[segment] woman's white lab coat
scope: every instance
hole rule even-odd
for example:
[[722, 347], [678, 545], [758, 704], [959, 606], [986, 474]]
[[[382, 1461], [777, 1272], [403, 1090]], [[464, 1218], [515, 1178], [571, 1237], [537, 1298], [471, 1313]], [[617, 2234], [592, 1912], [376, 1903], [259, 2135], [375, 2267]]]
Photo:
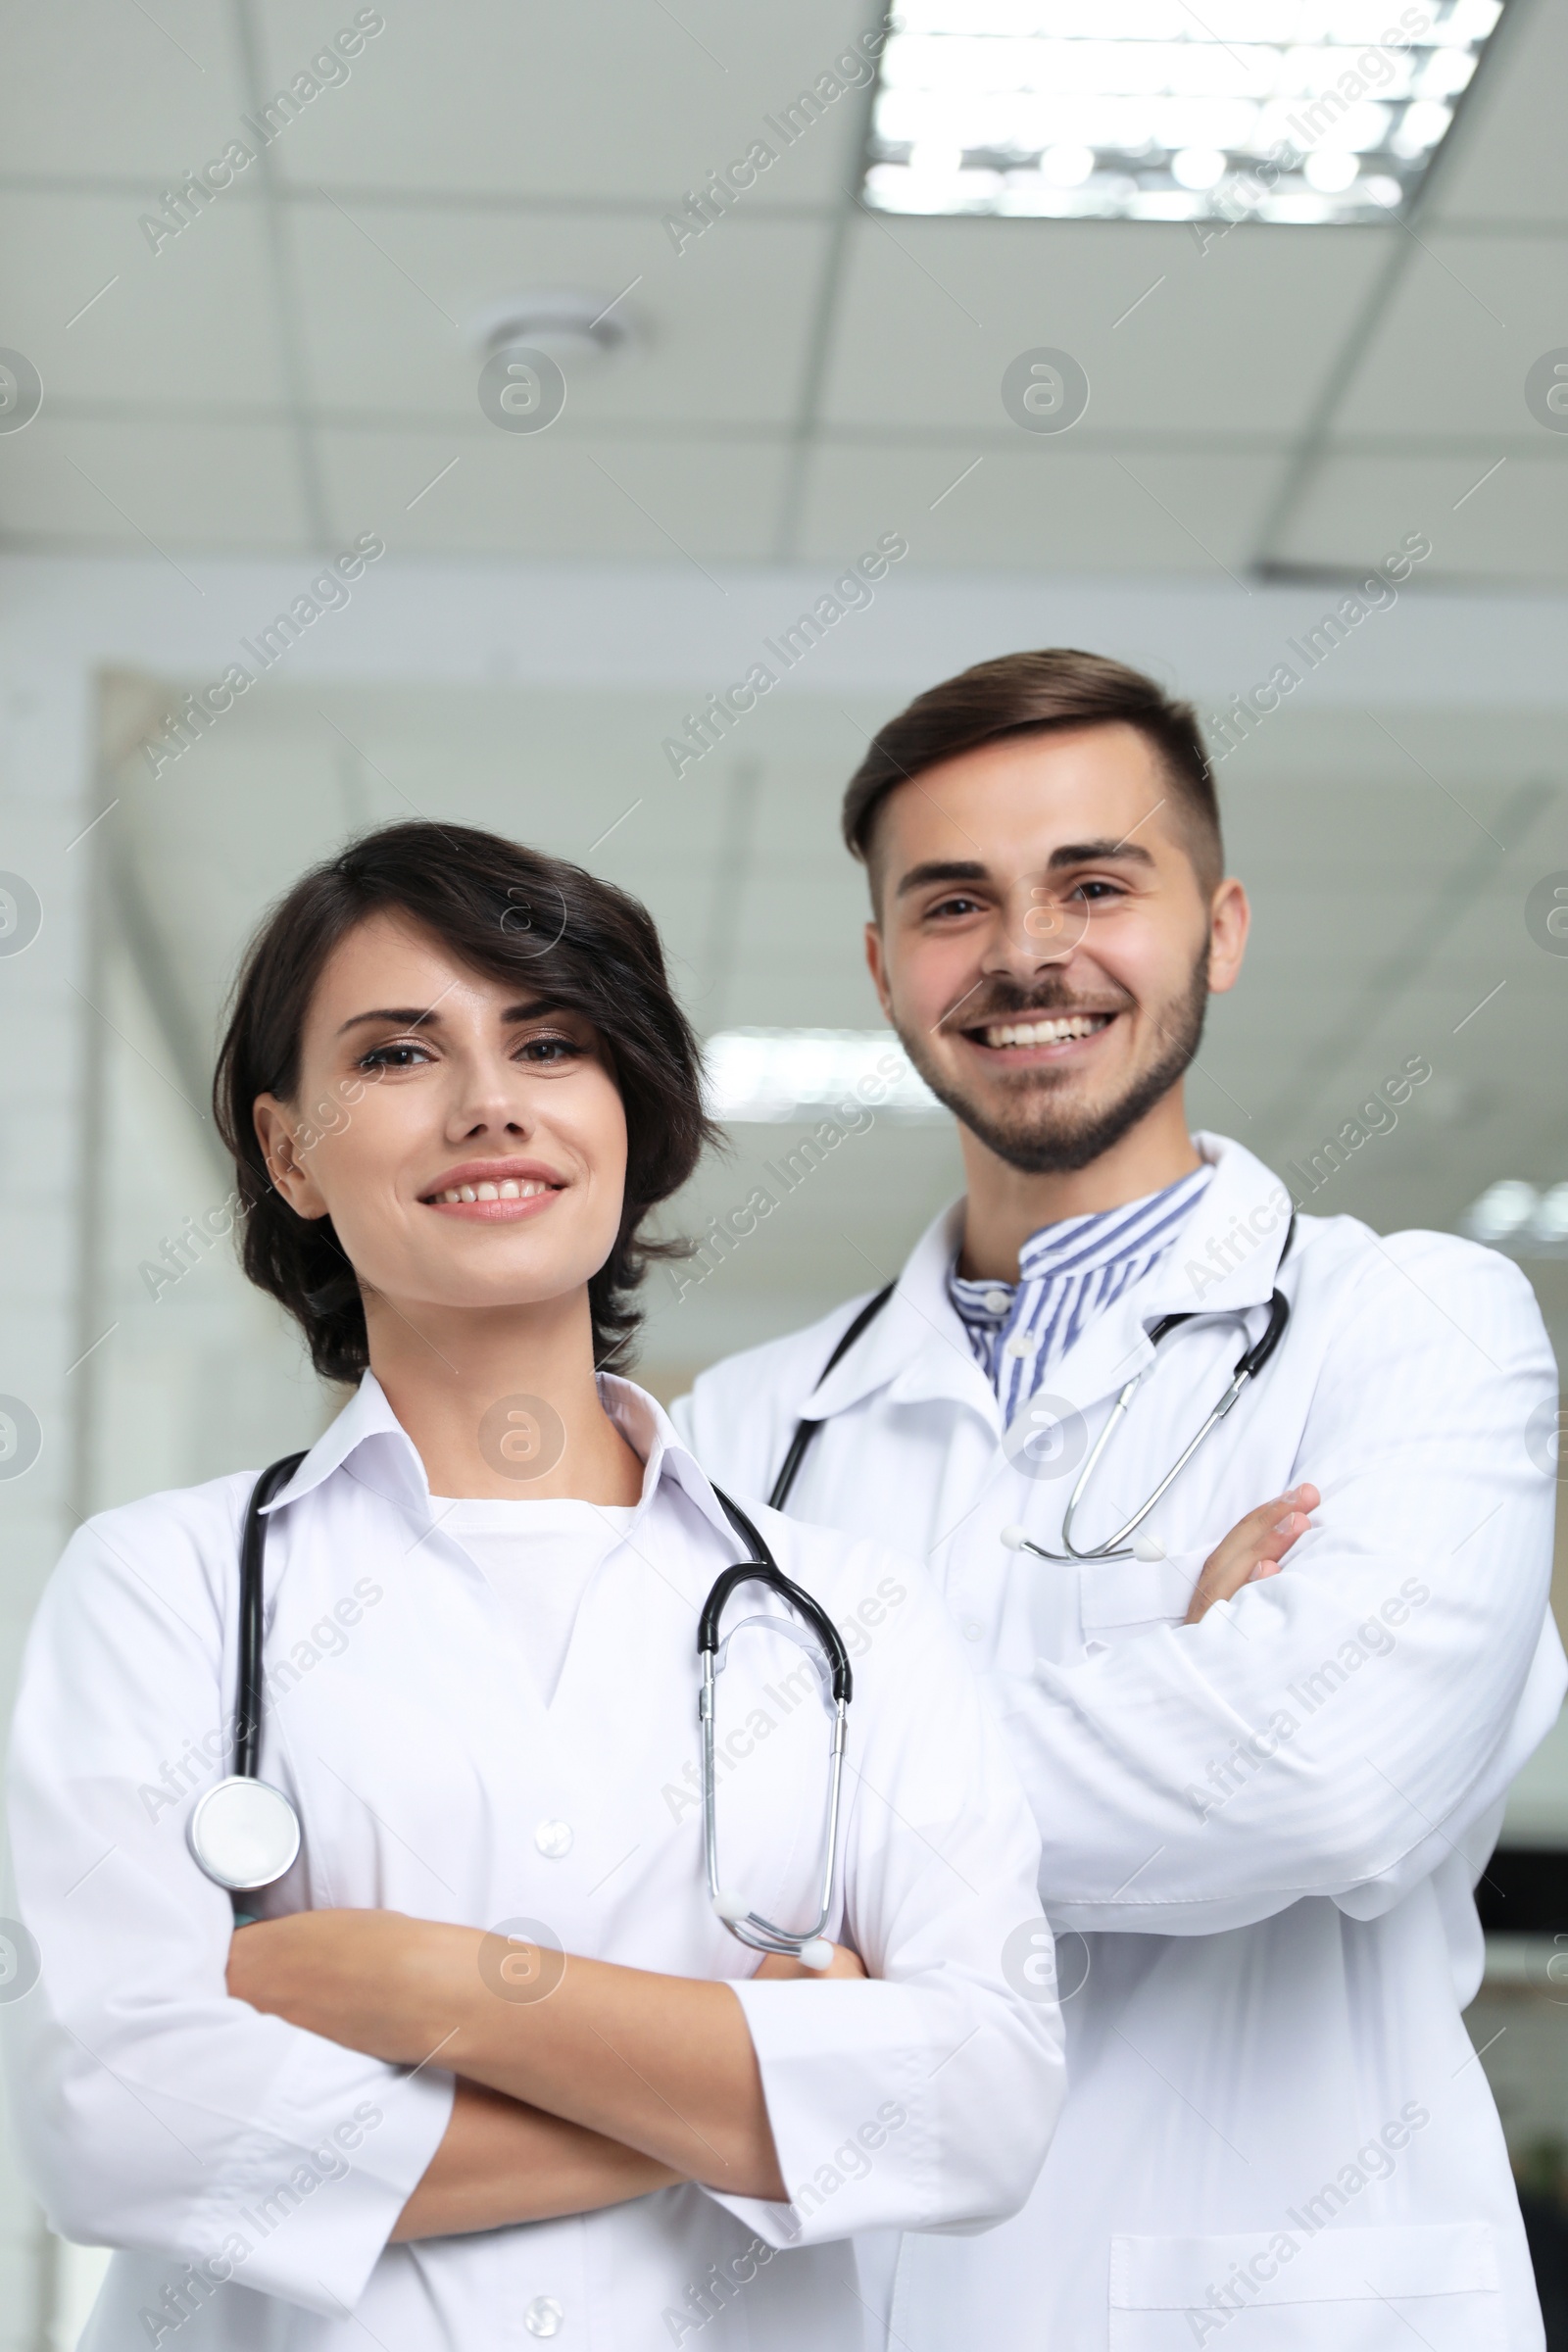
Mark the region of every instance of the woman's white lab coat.
[[[1042, 1899], [1058, 1935], [1071, 2090], [1030, 2208], [986, 2239], [905, 2241], [891, 2321], [901, 2333], [914, 2311], [996, 2352], [1175, 2352], [1175, 2346], [1384, 2348], [1418, 2337], [1434, 2352], [1535, 2352], [1543, 2333], [1497, 2115], [1459, 2017], [1482, 1974], [1482, 1943], [1471, 1889], [1495, 1838], [1508, 1783], [1557, 1715], [1566, 1668], [1548, 1608], [1557, 1378], [1532, 1292], [1513, 1264], [1454, 1237], [1415, 1233], [1381, 1239], [1353, 1219], [1301, 1217], [1279, 1282], [1293, 1307], [1283, 1346], [1147, 1523], [1167, 1557], [1056, 1567], [1002, 1547], [1009, 1521], [1054, 1548], [1077, 1468], [1124, 1382], [1154, 1359], [1146, 1330], [1167, 1312], [1236, 1313], [1166, 1338], [1077, 1522], [1080, 1544], [1102, 1541], [1144, 1501], [1226, 1386], [1237, 1354], [1261, 1333], [1291, 1206], [1281, 1183], [1238, 1145], [1200, 1137], [1216, 1175], [1168, 1256], [1093, 1326], [1046, 1382], [1065, 1439], [1034, 1471], [1009, 1463], [994, 1396], [946, 1296], [959, 1211], [941, 1217], [913, 1251], [892, 1302], [818, 1390], [817, 1375], [855, 1308], [707, 1373], [674, 1415], [711, 1476], [765, 1494], [803, 1410], [824, 1420], [789, 1508], [930, 1558], [971, 1657], [992, 1677], [1043, 1833]], [[1245, 1511], [1304, 1478], [1322, 1490], [1322, 1509], [1282, 1569], [1189, 1629], [1181, 1623], [1204, 1554]]]
[[[793, 2209], [684, 2186], [590, 2215], [387, 2249], [388, 2231], [446, 2131], [453, 2085], [436, 2061], [411, 2072], [365, 2058], [226, 1996], [230, 1900], [198, 1872], [184, 1841], [193, 1799], [225, 1766], [235, 1668], [238, 1532], [252, 1478], [240, 1475], [106, 1513], [74, 1539], [44, 1598], [26, 1651], [11, 1759], [15, 1905], [41, 1951], [41, 1981], [8, 2008], [15, 2110], [35, 2186], [56, 2229], [119, 2252], [83, 2344], [93, 2352], [150, 2343], [239, 2352], [488, 2352], [543, 2337], [627, 2352], [690, 2341], [774, 2352], [861, 2341], [850, 2233], [868, 2225], [979, 2228], [1019, 2207], [1036, 2175], [1061, 2096], [1059, 2014], [1008, 1986], [1001, 1955], [1033, 1902], [1039, 1846], [1027, 1805], [928, 1580], [875, 1545], [766, 1518], [779, 1562], [843, 1625], [853, 1657], [841, 1909], [828, 1932], [853, 1936], [883, 1983], [742, 1983], [757, 1962], [716, 1921], [705, 1894], [697, 1784], [697, 1611], [738, 1544], [710, 1487], [651, 1397], [609, 1380], [605, 1397], [647, 1465], [642, 1502], [624, 1533], [610, 1527], [548, 1708], [486, 1577], [443, 1532], [416, 1454], [370, 1377], [270, 1507], [262, 1774], [289, 1792], [304, 1821], [303, 1857], [260, 1910], [373, 1905], [468, 1925], [540, 1922], [567, 1951], [688, 1976], [737, 1980]], [[777, 1919], [814, 1915], [829, 1722], [800, 1648], [765, 1633], [734, 1646], [720, 1685], [720, 1837], [725, 1876]]]

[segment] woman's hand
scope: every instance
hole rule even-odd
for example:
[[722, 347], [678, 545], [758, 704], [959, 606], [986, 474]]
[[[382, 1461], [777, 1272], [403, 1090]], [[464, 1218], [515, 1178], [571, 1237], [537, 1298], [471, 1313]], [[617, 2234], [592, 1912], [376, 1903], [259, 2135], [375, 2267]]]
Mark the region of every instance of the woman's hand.
[[418, 2064], [430, 2056], [443, 2032], [439, 1986], [452, 1938], [477, 1943], [477, 1934], [386, 1911], [338, 1909], [305, 1912], [240, 1929], [232, 1938], [226, 1980], [231, 1995], [305, 2030], [393, 2063]]
[[1185, 1622], [1197, 1625], [1216, 1601], [1230, 1599], [1246, 1583], [1277, 1574], [1285, 1553], [1311, 1525], [1308, 1515], [1322, 1499], [1317, 1489], [1305, 1483], [1246, 1514], [1209, 1555], [1195, 1589]]
[[846, 1946], [834, 1944], [832, 1961], [826, 1970], [808, 1969], [799, 1960], [784, 1954], [767, 1954], [761, 1961], [754, 1980], [800, 1981], [821, 1982], [831, 1979], [865, 1979], [867, 1973], [858, 1954]]

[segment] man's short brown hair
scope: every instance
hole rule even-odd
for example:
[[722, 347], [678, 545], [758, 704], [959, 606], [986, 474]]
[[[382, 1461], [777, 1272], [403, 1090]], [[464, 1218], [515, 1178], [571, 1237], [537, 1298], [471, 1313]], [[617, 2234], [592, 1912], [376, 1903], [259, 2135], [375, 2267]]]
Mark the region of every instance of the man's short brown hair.
[[888, 795], [902, 783], [949, 760], [1009, 736], [1054, 732], [1121, 721], [1142, 733], [1160, 761], [1180, 803], [1183, 828], [1200, 885], [1211, 889], [1224, 870], [1218, 799], [1193, 706], [1168, 697], [1155, 680], [1108, 658], [1071, 648], [1015, 652], [974, 666], [925, 691], [879, 730], [845, 794], [842, 821], [844, 837], [853, 855], [866, 862], [877, 815]]

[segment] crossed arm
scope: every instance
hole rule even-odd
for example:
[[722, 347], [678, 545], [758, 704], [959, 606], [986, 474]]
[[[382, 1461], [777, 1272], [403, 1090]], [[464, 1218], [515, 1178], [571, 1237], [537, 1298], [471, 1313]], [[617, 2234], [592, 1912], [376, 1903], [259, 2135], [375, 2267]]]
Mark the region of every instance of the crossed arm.
[[[746, 2018], [725, 1984], [676, 1978], [515, 1946], [504, 1956], [494, 1936], [385, 1911], [308, 1912], [239, 1930], [231, 1948], [227, 1986], [235, 1997], [343, 2045], [395, 2064], [436, 2063], [459, 2078], [448, 2132], [391, 2232], [395, 2242], [460, 2233], [601, 2209], [689, 2180], [740, 2195], [780, 2201], [786, 2196]], [[1274, 1574], [1319, 1498], [1305, 1486], [1248, 1514], [1207, 1559], [1187, 1621], [1192, 1624], [1253, 1578]], [[798, 1963], [770, 1956], [757, 1972], [761, 1977], [806, 1978]], [[864, 1976], [855, 1953], [839, 1948], [828, 1976]]]
[[[227, 1984], [233, 1996], [331, 2040], [395, 2064], [434, 2063], [460, 2077], [448, 2132], [391, 2233], [397, 2241], [456, 2233], [600, 2209], [687, 2180], [771, 2201], [785, 2197], [759, 2070], [743, 2011], [724, 1983], [684, 1979], [571, 1957], [553, 1983], [556, 1955], [533, 1952], [516, 1982], [492, 1935], [388, 1912], [340, 1910], [305, 1913], [241, 1929], [232, 1943]], [[857, 1956], [841, 1948], [828, 1975], [863, 1976]], [[793, 1961], [766, 1959], [760, 1976], [806, 1977]]]

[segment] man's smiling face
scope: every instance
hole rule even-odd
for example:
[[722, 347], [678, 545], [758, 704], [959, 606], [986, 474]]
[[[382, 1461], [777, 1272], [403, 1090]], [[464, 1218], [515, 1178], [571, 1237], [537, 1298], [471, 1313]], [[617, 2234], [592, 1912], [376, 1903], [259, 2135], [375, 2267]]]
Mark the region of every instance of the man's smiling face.
[[1198, 1049], [1208, 993], [1229, 989], [1239, 970], [1249, 916], [1242, 885], [1208, 873], [1216, 850], [1139, 730], [1117, 722], [1006, 738], [937, 765], [894, 789], [877, 811], [868, 854], [877, 919], [867, 926], [867, 957], [884, 1008], [920, 1074], [964, 1126], [1010, 1166], [1038, 1173], [1083, 1168], [1109, 1149], [1177, 1084]]

